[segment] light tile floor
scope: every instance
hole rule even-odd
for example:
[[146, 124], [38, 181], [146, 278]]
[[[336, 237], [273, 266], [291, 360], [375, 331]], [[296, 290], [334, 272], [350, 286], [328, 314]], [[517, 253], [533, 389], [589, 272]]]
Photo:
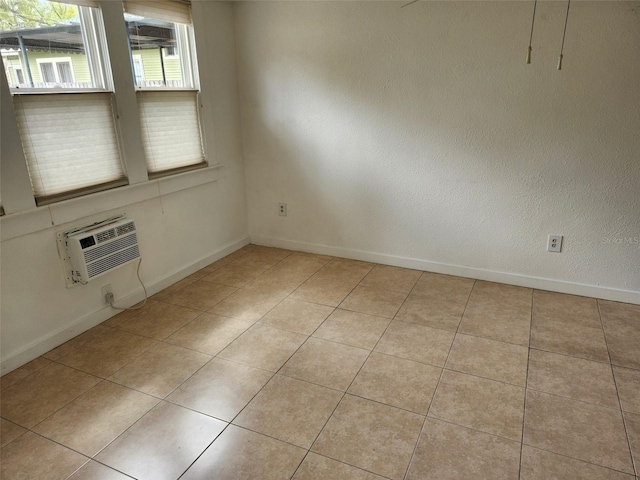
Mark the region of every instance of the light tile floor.
[[1, 479], [285, 479], [541, 479], [632, 480], [640, 471], [640, 306], [586, 298], [374, 264], [250, 245], [186, 278], [152, 297], [142, 309], [124, 312], [1, 378]]

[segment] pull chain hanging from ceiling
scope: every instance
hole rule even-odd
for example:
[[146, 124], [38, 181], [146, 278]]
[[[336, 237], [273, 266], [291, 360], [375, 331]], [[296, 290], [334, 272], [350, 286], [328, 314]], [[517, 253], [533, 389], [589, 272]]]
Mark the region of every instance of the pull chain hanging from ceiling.
[[571, 0], [568, 0], [564, 27], [560, 56], [559, 56], [557, 69], [562, 71], [563, 52], [566, 34], [568, 20], [570, 4], [571, 4]]
[[529, 44], [527, 54], [526, 61], [527, 65], [531, 63], [532, 43], [532, 38], [534, 29], [535, 19], [537, 4], [537, 0], [534, 1], [534, 6], [532, 20]]

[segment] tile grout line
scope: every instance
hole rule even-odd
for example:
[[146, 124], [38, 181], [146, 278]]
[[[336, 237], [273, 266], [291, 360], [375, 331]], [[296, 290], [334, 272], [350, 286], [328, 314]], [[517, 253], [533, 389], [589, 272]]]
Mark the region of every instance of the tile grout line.
[[[271, 377], [265, 383], [251, 398], [245, 405], [227, 424], [223, 430], [197, 457], [187, 468], [181, 475], [181, 476], [185, 474], [206, 451], [225, 430], [232, 424], [239, 428], [244, 428], [247, 430], [254, 431], [233, 423], [241, 414], [247, 407], [264, 389], [275, 377], [282, 368], [297, 352], [307, 341], [311, 336], [322, 324], [327, 319], [325, 318], [307, 338], [287, 359], [276, 372], [272, 372]], [[288, 294], [272, 307], [264, 314], [254, 322], [252, 326], [253, 326], [259, 323], [261, 319], [269, 313], [275, 308], [292, 295], [299, 286]], [[223, 357], [219, 357], [219, 354], [227, 348], [242, 336], [251, 326], [242, 333], [232, 341], [224, 348], [213, 357], [218, 358], [223, 360], [232, 361]], [[313, 276], [320, 270], [332, 261], [334, 257], [316, 270], [309, 278]], [[272, 268], [286, 259], [290, 257], [293, 253], [286, 256], [274, 265]], [[259, 368], [252, 365], [248, 365], [241, 362], [234, 361], [234, 363], [249, 366], [255, 368]], [[309, 451], [307, 448], [307, 452], [296, 469], [297, 470]], [[264, 327], [273, 328], [275, 327], [270, 327], [263, 325]], [[254, 432], [263, 435], [265, 435], [259, 432]], [[297, 448], [302, 448], [296, 445], [295, 445]], [[268, 270], [262, 273], [266, 273], [269, 269]], [[266, 370], [264, 370], [270, 372], [272, 371]], [[281, 441], [283, 440], [275, 439]], [[263, 274], [257, 275], [259, 276]]]
[[[315, 443], [324, 430], [340, 404], [346, 395], [346, 393], [355, 379], [362, 369], [364, 365], [368, 359], [375, 348], [374, 346], [356, 374], [352, 380], [349, 385], [342, 394], [341, 398], [336, 404], [331, 413], [328, 415], [326, 420], [307, 450], [307, 451], [296, 468], [293, 473], [290, 477], [291, 479], [295, 476], [309, 454]], [[363, 278], [355, 285], [353, 287], [340, 303], [342, 303], [359, 285], [366, 276], [372, 271], [376, 264], [375, 263]], [[325, 319], [309, 336], [308, 338], [312, 338], [312, 336], [339, 307], [335, 307], [332, 313], [328, 316]], [[279, 370], [289, 361], [291, 357], [282, 366]], [[390, 324], [391, 320], [385, 329], [386, 330]], [[382, 338], [383, 332], [380, 338]]]
[[518, 478], [522, 478], [522, 461], [524, 453], [524, 439], [526, 424], [526, 413], [527, 397], [529, 389], [528, 384], [528, 380], [531, 352], [531, 343], [533, 324], [533, 314], [535, 298], [535, 289], [532, 289], [531, 296], [531, 303], [528, 347], [527, 350], [527, 363], [525, 379], [525, 386], [523, 403], [522, 422], [521, 440], [518, 470]]
[[406, 480], [414, 460], [418, 445], [423, 435], [428, 418], [435, 418], [433, 417], [428, 417], [437, 394], [438, 389], [447, 363], [457, 335], [473, 291], [476, 285], [476, 280], [474, 279], [470, 290], [459, 322], [451, 342], [451, 344], [438, 379], [437, 383], [428, 408], [421, 428], [408, 464], [405, 470], [403, 477]]
[[599, 300], [597, 298], [596, 300], [598, 312], [602, 328], [608, 355], [610, 360], [611, 373], [613, 377], [618, 401], [619, 409], [628, 446], [632, 469], [633, 469], [634, 475], [638, 476], [640, 473], [638, 470], [631, 445], [631, 440], [627, 426], [627, 422], [625, 417], [619, 390], [617, 378], [613, 367], [606, 334]]

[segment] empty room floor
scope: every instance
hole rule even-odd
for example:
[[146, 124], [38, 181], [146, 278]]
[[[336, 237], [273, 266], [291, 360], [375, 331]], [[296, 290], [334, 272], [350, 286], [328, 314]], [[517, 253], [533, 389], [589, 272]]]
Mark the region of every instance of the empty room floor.
[[587, 479], [634, 480], [640, 471], [640, 306], [342, 259], [249, 245], [151, 297], [142, 309], [125, 311], [1, 378], [2, 479], [297, 479]]

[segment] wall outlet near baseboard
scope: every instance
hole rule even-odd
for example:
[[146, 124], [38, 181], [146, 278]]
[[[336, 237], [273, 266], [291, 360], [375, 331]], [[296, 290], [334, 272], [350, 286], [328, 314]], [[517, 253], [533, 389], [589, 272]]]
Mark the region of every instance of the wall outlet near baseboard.
[[559, 253], [562, 251], [563, 237], [562, 235], [548, 235], [547, 250], [549, 252], [555, 252]]
[[105, 285], [101, 288], [102, 298], [105, 304], [110, 304], [108, 295], [112, 296], [109, 298], [113, 298], [113, 292], [111, 284], [106, 284], [108, 285]]
[[280, 216], [287, 216], [287, 204], [285, 203], [279, 203], [279, 207], [278, 211]]

